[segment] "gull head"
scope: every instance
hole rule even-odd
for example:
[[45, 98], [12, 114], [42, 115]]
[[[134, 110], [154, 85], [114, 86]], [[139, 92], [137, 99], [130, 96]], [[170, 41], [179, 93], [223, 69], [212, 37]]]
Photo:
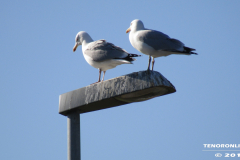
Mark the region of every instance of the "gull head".
[[78, 46], [83, 44], [84, 41], [92, 41], [92, 40], [88, 33], [84, 31], [81, 31], [77, 33], [75, 40], [75, 44], [73, 48], [73, 52], [75, 52]]
[[126, 30], [126, 34], [127, 33], [131, 31], [135, 31], [144, 29], [144, 26], [142, 21], [137, 19], [133, 20], [130, 24], [130, 27]]

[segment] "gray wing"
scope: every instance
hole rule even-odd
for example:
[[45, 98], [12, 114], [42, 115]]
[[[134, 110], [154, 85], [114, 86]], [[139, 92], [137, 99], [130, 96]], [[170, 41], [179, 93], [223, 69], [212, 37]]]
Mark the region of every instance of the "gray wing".
[[98, 40], [89, 45], [87, 49], [83, 53], [91, 57], [93, 60], [98, 62], [107, 60], [112, 59], [117, 59], [124, 58], [128, 56], [128, 53], [123, 49], [114, 45], [114, 44], [107, 42], [105, 41], [107, 40]]
[[171, 38], [167, 35], [161, 32], [153, 30], [144, 30], [140, 32], [139, 33], [137, 36], [138, 39], [143, 42], [154, 48], [156, 50], [174, 51], [182, 51], [184, 46], [184, 44], [180, 41], [176, 39]]

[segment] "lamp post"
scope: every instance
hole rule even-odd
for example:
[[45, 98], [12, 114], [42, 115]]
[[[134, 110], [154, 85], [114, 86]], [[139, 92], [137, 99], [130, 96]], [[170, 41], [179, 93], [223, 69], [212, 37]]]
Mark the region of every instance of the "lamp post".
[[126, 104], [148, 100], [157, 97], [176, 92], [175, 87], [162, 75], [158, 72], [154, 71], [142, 71], [129, 74], [105, 81], [98, 83], [93, 84], [79, 89], [68, 92], [59, 96], [59, 113], [63, 115], [68, 117], [68, 160], [81, 160], [80, 147], [80, 114], [83, 113], [99, 110], [118, 106]]

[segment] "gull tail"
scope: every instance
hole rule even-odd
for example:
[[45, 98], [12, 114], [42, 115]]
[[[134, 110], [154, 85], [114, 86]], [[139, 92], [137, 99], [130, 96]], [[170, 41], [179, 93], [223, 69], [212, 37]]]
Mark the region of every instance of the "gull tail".
[[132, 54], [128, 54], [128, 56], [124, 58], [126, 60], [130, 62], [133, 61], [137, 60], [136, 59], [132, 57], [140, 57], [142, 55]]
[[194, 54], [199, 55], [196, 53], [191, 51], [195, 51], [195, 49], [187, 47], [184, 47], [184, 49], [183, 53], [187, 54], [188, 55]]
[[133, 54], [129, 54], [128, 52], [126, 57], [117, 58], [113, 58], [115, 59], [122, 60], [128, 63], [132, 64], [132, 61], [135, 61], [136, 59], [132, 57], [139, 57], [142, 55]]

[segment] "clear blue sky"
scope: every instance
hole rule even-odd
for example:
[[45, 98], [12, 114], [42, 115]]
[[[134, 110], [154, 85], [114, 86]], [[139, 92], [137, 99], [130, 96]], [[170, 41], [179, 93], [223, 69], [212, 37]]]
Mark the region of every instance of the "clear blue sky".
[[[0, 160], [44, 160], [52, 159], [67, 160], [67, 118], [58, 113], [59, 95], [75, 89], [84, 87], [98, 80], [98, 70], [90, 66], [83, 57], [81, 47], [74, 53], [72, 52], [77, 32], [86, 30], [94, 40], [105, 39], [123, 48], [131, 53], [141, 54], [131, 46], [128, 36], [125, 32], [133, 19], [141, 19], [147, 28], [158, 30], [167, 34], [171, 37], [181, 40], [185, 45], [196, 49], [199, 55], [185, 56], [171, 56], [156, 59], [155, 70], [163, 74], [177, 89], [176, 93], [152, 99], [148, 101], [126, 105], [89, 113], [81, 114], [81, 142], [82, 160], [98, 159], [105, 160], [152, 160], [156, 159], [211, 160], [215, 158], [215, 152], [203, 152], [203, 144], [240, 143], [239, 114], [240, 108], [240, 78], [239, 74], [240, 66], [240, 19], [239, 0], [228, 1], [224, 0], [166, 1], [157, 0], [141, 1], [137, 0], [105, 1], [59, 1], [55, 0], [43, 1], [33, 1], [27, 0], [19, 1], [14, 0], [0, 2], [0, 46], [1, 50], [0, 67], [0, 114]], [[143, 55], [132, 65], [122, 65], [106, 72], [106, 80], [133, 72], [147, 69], [148, 56]]]

